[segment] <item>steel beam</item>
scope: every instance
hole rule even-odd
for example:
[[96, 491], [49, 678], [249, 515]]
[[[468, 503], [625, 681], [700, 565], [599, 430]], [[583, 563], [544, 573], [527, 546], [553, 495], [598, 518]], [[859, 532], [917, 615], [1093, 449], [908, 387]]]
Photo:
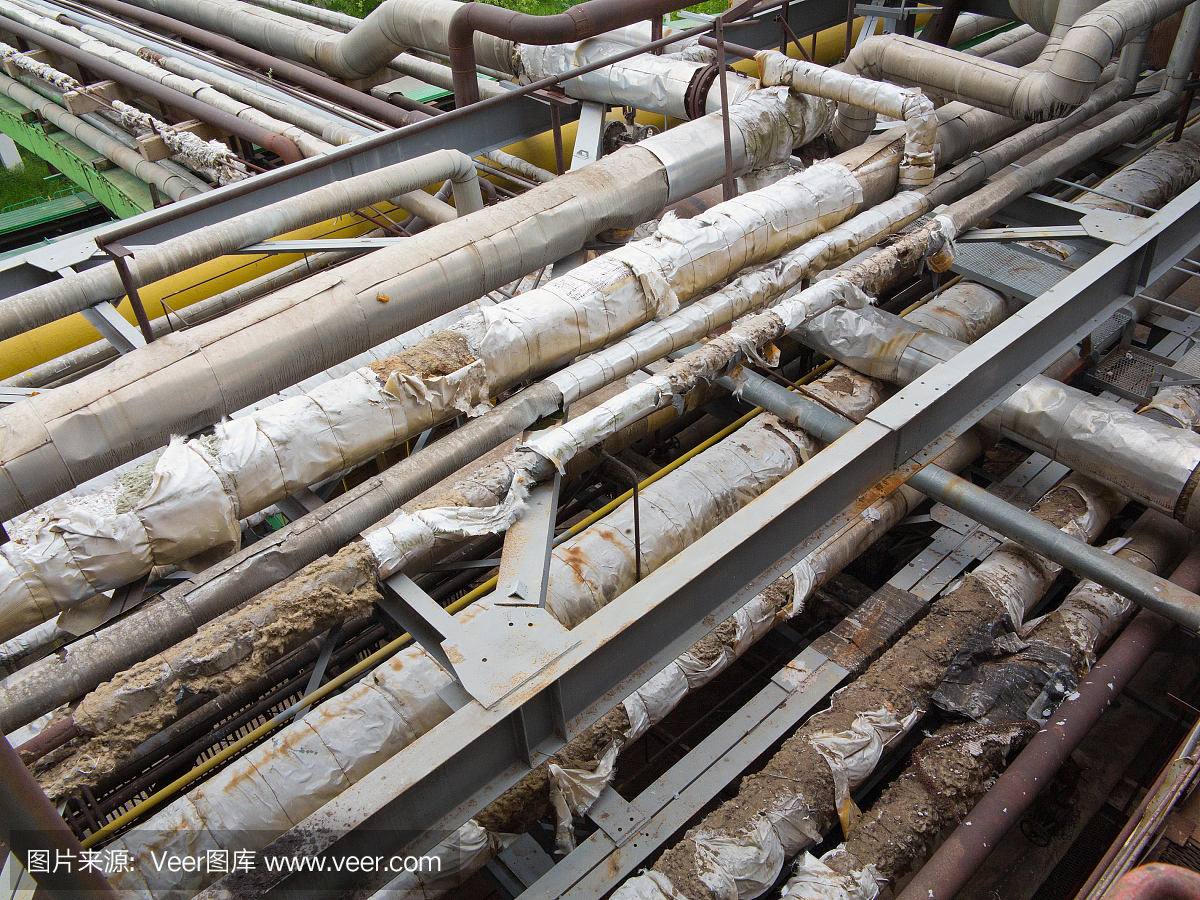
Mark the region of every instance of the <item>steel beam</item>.
[[[1158, 271], [1165, 271], [1200, 240], [1200, 188], [1197, 184], [1147, 221], [1147, 229], [1127, 245], [1112, 245], [972, 346], [972, 350], [936, 367], [885, 402], [851, 431], [569, 633], [578, 643], [491, 706], [471, 702], [268, 847], [264, 853], [332, 855], [424, 852], [646, 681], [727, 616], [747, 602], [873, 498], [888, 493], [1005, 398], [1107, 318]], [[332, 871], [293, 876], [262, 872], [227, 876], [205, 894], [212, 898], [254, 890], [276, 897], [311, 897], [313, 892], [379, 888], [385, 875], [360, 880]], [[847, 510], [831, 520], [828, 510]]]

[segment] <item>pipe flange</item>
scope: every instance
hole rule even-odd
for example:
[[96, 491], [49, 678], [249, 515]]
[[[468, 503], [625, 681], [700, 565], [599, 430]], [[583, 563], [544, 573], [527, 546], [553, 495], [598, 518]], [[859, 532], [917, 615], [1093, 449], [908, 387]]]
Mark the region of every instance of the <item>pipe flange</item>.
[[684, 107], [689, 119], [697, 119], [705, 115], [707, 96], [717, 77], [719, 68], [715, 61], [697, 70], [693, 75], [684, 94]]

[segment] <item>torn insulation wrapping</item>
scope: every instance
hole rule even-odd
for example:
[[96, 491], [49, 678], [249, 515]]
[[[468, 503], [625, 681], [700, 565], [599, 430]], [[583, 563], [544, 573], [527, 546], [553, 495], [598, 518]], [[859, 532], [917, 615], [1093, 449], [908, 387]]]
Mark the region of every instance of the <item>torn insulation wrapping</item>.
[[[839, 104], [832, 120], [832, 137], [837, 148], [845, 150], [862, 144], [874, 128], [876, 113], [904, 121], [906, 134], [904, 150], [899, 166], [899, 184], [902, 188], [924, 186], [932, 181], [936, 172], [935, 153], [938, 122], [933, 102], [918, 88], [903, 87], [788, 57], [776, 51], [763, 50], [756, 55], [761, 81], [767, 85], [786, 85], [799, 94], [817, 96]], [[859, 110], [870, 110], [870, 115], [863, 117]]]
[[822, 859], [817, 858], [806, 852], [796, 866], [781, 894], [781, 900], [875, 900], [879, 893], [878, 876], [873, 864], [869, 864], [859, 871], [846, 875], [834, 870]]
[[[1150, 402], [1138, 410], [1139, 415], [1146, 415], [1164, 424], [1191, 430], [1200, 424], [1200, 386], [1185, 384], [1163, 384], [1156, 392]], [[1194, 377], [1200, 377], [1200, 344], [1194, 344], [1180, 360], [1171, 366]], [[1164, 380], [1173, 380], [1171, 376], [1165, 376]]]
[[554, 762], [549, 764], [549, 773], [551, 784], [551, 801], [556, 814], [556, 849], [565, 855], [575, 849], [575, 839], [572, 818], [587, 812], [611, 780], [620, 744], [614, 741], [591, 768], [565, 766]]
[[[679, 303], [740, 269], [778, 255], [849, 217], [862, 199], [861, 187], [847, 168], [825, 162], [781, 181], [768, 192], [744, 195], [688, 220], [665, 219], [655, 235], [607, 254], [542, 287], [472, 314], [402, 353], [249, 416], [219, 424], [212, 437], [173, 444], [158, 461], [150, 493], [120, 518], [103, 497], [63, 499], [48, 504], [34, 535], [5, 544], [0, 553], [0, 639], [11, 637], [97, 592], [123, 586], [158, 565], [180, 563], [212, 549], [237, 547], [240, 520], [295, 492], [363, 462], [454, 414], [479, 411], [490, 395], [534, 373], [560, 365], [678, 307]], [[309, 281], [339, 280], [337, 273], [326, 273]], [[406, 533], [403, 539], [424, 540], [429, 535]], [[94, 503], [102, 506], [99, 517], [88, 512]]]
[[[790, 737], [760, 772], [743, 779], [737, 797], [711, 813], [676, 846], [666, 851], [654, 865], [657, 885], [666, 884], [691, 900], [757, 897], [773, 884], [784, 861], [813, 845], [838, 819], [833, 772], [812, 741], [819, 735], [848, 732], [863, 711], [890, 710], [899, 720], [925, 708], [958, 650], [978, 629], [1007, 615], [1007, 604], [992, 594], [984, 580], [975, 577], [981, 570], [986, 578], [993, 565], [990, 557], [933, 603], [930, 613], [855, 679], [833, 697], [831, 708], [815, 715]], [[1033, 514], [1060, 528], [1086, 527], [1088, 539], [1094, 539], [1124, 500], [1100, 485], [1072, 476], [1035, 505]], [[660, 890], [644, 874], [624, 883], [613, 896], [622, 900], [646, 895], [647, 890]], [[1042, 577], [1019, 579], [1026, 590], [1044, 592], [1050, 582], [1045, 578], [1046, 566], [1037, 565]], [[747, 859], [780, 860], [778, 867], [764, 866], [752, 880], [744, 877]]]
[[[687, 102], [689, 87], [707, 64], [644, 53], [565, 81], [561, 85], [567, 95], [578, 99], [618, 106], [629, 106], [682, 119], [693, 118]], [[516, 70], [522, 84], [558, 75], [620, 53], [629, 48], [604, 38], [593, 38], [572, 44], [535, 45], [521, 44], [515, 48]], [[756, 80], [732, 71], [728, 76], [730, 104], [741, 102], [757, 87]], [[715, 91], [710, 91], [705, 114], [720, 110], [719, 96], [715, 108], [711, 99]]]

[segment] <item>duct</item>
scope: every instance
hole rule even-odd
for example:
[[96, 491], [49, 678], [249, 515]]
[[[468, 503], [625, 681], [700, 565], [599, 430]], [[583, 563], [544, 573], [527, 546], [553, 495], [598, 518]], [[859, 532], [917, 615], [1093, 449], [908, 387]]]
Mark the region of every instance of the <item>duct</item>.
[[[899, 183], [901, 187], [925, 186], [931, 182], [935, 174], [934, 148], [937, 136], [937, 118], [933, 104], [918, 88], [904, 88], [848, 74], [812, 63], [791, 59], [774, 51], [761, 51], [756, 55], [761, 81], [767, 85], [784, 84], [798, 92], [841, 102], [832, 124], [838, 146], [855, 146], [862, 143], [870, 133], [876, 112], [905, 122], [906, 134], [904, 153], [899, 165]], [[855, 130], [858, 120], [847, 114], [850, 109], [869, 109], [872, 113], [868, 129], [849, 139], [839, 139], [838, 132]]]
[[[857, 46], [843, 65], [849, 73], [921, 86], [922, 90], [1015, 118], [1037, 121], [1059, 117], [1084, 102], [1097, 83], [1106, 62], [1132, 35], [1186, 6], [1188, 0], [1110, 0], [1095, 9], [1079, 16], [1068, 28], [1046, 71], [1025, 71], [893, 34], [870, 38]], [[853, 133], [835, 133], [835, 139], [847, 141]], [[842, 115], [855, 113], [843, 105]]]
[[71, 135], [135, 177], [154, 186], [173, 199], [178, 200], [200, 193], [184, 179], [167, 171], [163, 167], [147, 161], [137, 152], [127, 147], [11, 78], [0, 74], [0, 91], [22, 106], [33, 111], [62, 131]]
[[[721, 98], [710, 89], [715, 79], [694, 97], [689, 96], [689, 87], [700, 82], [711, 67], [704, 63], [647, 54], [643, 54], [562, 82], [562, 88], [570, 96], [591, 101], [632, 107], [684, 119], [719, 111]], [[594, 38], [576, 43], [543, 45], [521, 44], [515, 47], [516, 73], [525, 83], [563, 74], [572, 69], [590, 64], [621, 52], [625, 47], [612, 41]], [[743, 100], [757, 87], [753, 79], [736, 72], [729, 72], [727, 78], [730, 105]]]
[[[230, 252], [408, 192], [444, 178], [453, 180], [459, 210], [472, 211], [482, 207], [476, 170], [470, 158], [455, 150], [443, 150], [309, 191], [305, 193], [138, 251], [128, 267], [134, 284], [140, 287]], [[88, 308], [98, 302], [123, 296], [125, 290], [115, 264], [107, 263], [0, 301], [0, 336], [8, 338]]]
[[[834, 804], [834, 773], [816, 746], [833, 738], [848, 739], [862, 715], [889, 713], [902, 721], [918, 710], [922, 714], [958, 648], [980, 628], [1005, 615], [1008, 605], [993, 590], [1028, 610], [1046, 590], [1060, 571], [1056, 565], [1007, 543], [993, 551], [973, 571], [933, 602], [930, 613], [855, 679], [833, 696], [830, 708], [811, 717], [758, 773], [742, 779], [737, 797], [708, 815], [676, 846], [666, 851], [653, 866], [653, 877], [643, 874], [625, 882], [612, 896], [617, 900], [674, 900], [681, 895], [690, 898], [757, 898], [773, 884], [786, 860], [813, 845], [837, 820], [840, 812], [853, 813], [848, 804], [839, 811]], [[1118, 496], [1083, 479], [1071, 476], [1033, 507], [1035, 517], [1092, 541], [1123, 502]], [[849, 789], [858, 786], [847, 772]]]
[[[1200, 466], [1200, 440], [1195, 435], [1144, 418], [1112, 402], [1038, 375], [1007, 398], [985, 421], [1022, 444], [1099, 479], [1190, 526], [1200, 524], [1197, 512], [1191, 509], [1193, 474]], [[949, 338], [920, 333], [914, 326], [875, 308], [860, 311], [832, 310], [806, 326], [801, 336], [806, 343], [864, 373], [898, 383], [909, 383], [934, 366], [950, 359], [965, 346]]]
[[[331, 145], [315, 138], [306, 131], [262, 113], [247, 104], [234, 100], [205, 82], [168, 73], [162, 68], [136, 55], [138, 47], [132, 52], [113, 48], [98, 40], [90, 39], [77, 29], [65, 26], [45, 17], [32, 14], [11, 3], [0, 3], [0, 11], [9, 18], [68, 43], [83, 52], [105, 60], [226, 113], [292, 141], [304, 156], [319, 156], [333, 149]], [[82, 84], [77, 89], [84, 89]]]
[[[615, 250], [542, 287], [470, 316], [398, 357], [378, 363], [250, 416], [217, 425], [214, 435], [185, 443], [174, 441], [158, 461], [145, 494], [117, 485], [87, 497], [58, 501], [47, 509], [30, 534], [16, 528], [0, 552], [0, 635], [11, 636], [94, 593], [125, 584], [157, 565], [173, 564], [215, 549], [237, 546], [240, 520], [309, 485], [364, 462], [451, 415], [473, 411], [491, 395], [529, 375], [574, 358], [655, 317], [674, 311], [681, 295], [686, 298], [747, 265], [771, 257], [851, 215], [861, 196], [850, 171], [826, 162], [775, 184], [769, 196], [748, 194], [689, 220], [665, 220], [652, 238]], [[420, 553], [438, 532], [471, 533], [471, 527], [494, 531], [513, 514], [520, 498], [473, 525], [425, 513], [416, 536], [409, 521], [401, 546]], [[447, 370], [430, 369], [430, 359]], [[235, 235], [244, 227], [232, 219]]]

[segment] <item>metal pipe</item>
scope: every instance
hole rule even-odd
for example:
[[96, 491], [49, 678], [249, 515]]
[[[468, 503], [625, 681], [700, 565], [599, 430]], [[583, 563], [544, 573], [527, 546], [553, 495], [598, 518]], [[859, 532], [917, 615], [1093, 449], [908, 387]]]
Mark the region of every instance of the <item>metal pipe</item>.
[[0, 91], [22, 106], [35, 112], [56, 127], [76, 138], [121, 168], [142, 181], [153, 185], [174, 200], [184, 199], [201, 193], [185, 179], [168, 171], [161, 166], [146, 160], [138, 153], [15, 80], [0, 74]]
[[90, 5], [120, 16], [126, 17], [216, 51], [222, 55], [276, 75], [318, 95], [334, 101], [394, 127], [402, 127], [431, 117], [423, 104], [413, 104], [420, 109], [402, 112], [393, 105], [347, 86], [301, 65], [270, 55], [224, 35], [118, 0], [88, 0]]
[[465, 106], [480, 100], [476, 73], [475, 32], [479, 31], [519, 43], [543, 46], [575, 42], [655, 16], [661, 16], [683, 8], [686, 4], [676, 0], [588, 0], [558, 15], [542, 16], [519, 13], [484, 3], [472, 2], [461, 5], [450, 19], [447, 35], [447, 42], [454, 85], [456, 107]]
[[[55, 900], [77, 900], [82, 896], [118, 900], [118, 894], [99, 871], [79, 864], [83, 848], [21, 761], [18, 755], [6, 738], [0, 737], [0, 840], [29, 868], [33, 853], [47, 853], [50, 871], [37, 874], [38, 891]], [[68, 860], [67, 865], [56, 872], [55, 860]]]
[[[1051, 560], [1195, 632], [1200, 631], [1200, 597], [1193, 593], [1073, 537], [1030, 514], [1015, 507], [952, 473], [929, 464], [913, 474], [907, 482], [915, 489]], [[744, 372], [736, 381], [746, 398], [824, 441], [833, 442], [853, 429], [853, 423], [786, 389], [752, 372]]]
[[[447, 178], [452, 181], [456, 204], [461, 215], [483, 208], [478, 176], [472, 159], [458, 150], [443, 149], [372, 172], [339, 181], [137, 251], [130, 274], [138, 288], [233, 251], [350, 212], [370, 204], [420, 190], [424, 186]], [[0, 301], [0, 340], [7, 339], [126, 293], [115, 264], [103, 264]]]
[[153, 98], [194, 118], [275, 152], [286, 163], [298, 162], [304, 157], [293, 141], [228, 113], [220, 111], [205, 103], [80, 49], [0, 14], [0, 28], [61, 57], [70, 60], [96, 74], [124, 85], [147, 97]]
[[[1038, 733], [959, 826], [923, 866], [897, 900], [952, 900], [1046, 786], [1103, 714], [1174, 626], [1168, 619], [1144, 610], [1127, 626], [1077, 688], [1075, 697], [1064, 701], [1051, 721]], [[1200, 548], [1194, 549], [1169, 578], [1171, 582], [1187, 590], [1200, 590]]]
[[1161, 863], [1152, 863], [1131, 870], [1121, 877], [1104, 895], [1104, 900], [1200, 900], [1200, 873], [1178, 866]]

